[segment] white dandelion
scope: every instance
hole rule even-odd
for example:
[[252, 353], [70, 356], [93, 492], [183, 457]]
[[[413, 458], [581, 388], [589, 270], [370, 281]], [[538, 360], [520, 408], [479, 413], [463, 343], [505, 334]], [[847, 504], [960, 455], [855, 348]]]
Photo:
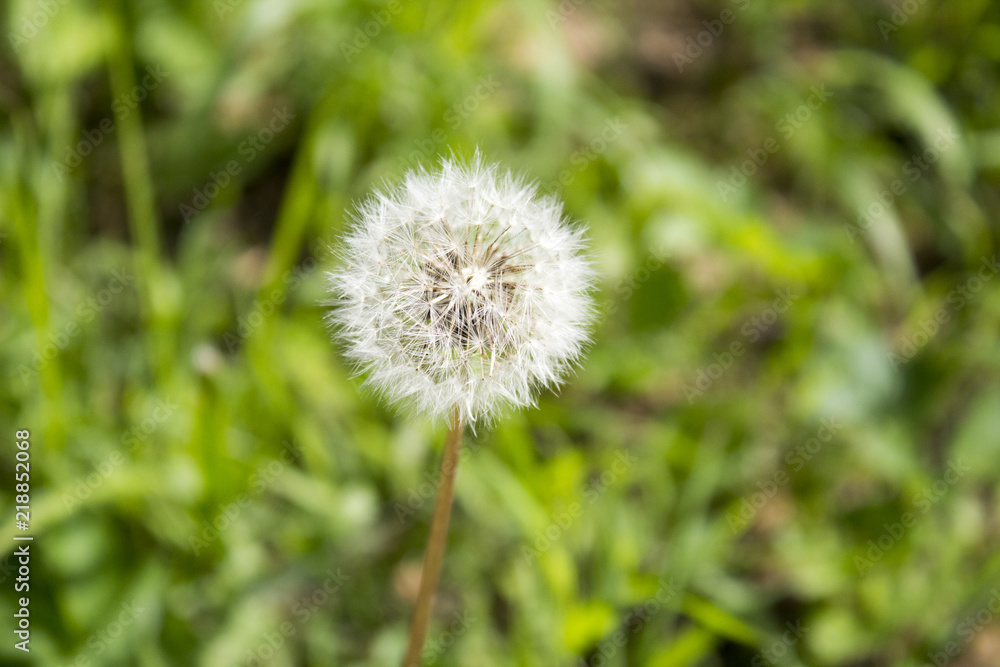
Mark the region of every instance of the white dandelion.
[[403, 666], [418, 667], [443, 559], [464, 425], [493, 421], [504, 409], [533, 404], [540, 389], [559, 385], [586, 345], [593, 309], [590, 293], [594, 275], [584, 255], [583, 231], [568, 224], [557, 199], [539, 196], [535, 187], [509, 172], [484, 164], [478, 154], [469, 166], [445, 159], [438, 172], [410, 171], [400, 187], [375, 194], [360, 206], [341, 253], [341, 268], [327, 275], [336, 306], [328, 318], [345, 344], [345, 354], [366, 377], [366, 383], [393, 403], [410, 406], [436, 419], [450, 417], [433, 517]]
[[345, 346], [345, 354], [366, 377], [366, 383], [390, 402], [414, 408], [437, 419], [457, 412], [464, 423], [490, 422], [506, 408], [532, 405], [540, 388], [558, 386], [587, 343], [592, 310], [590, 291], [594, 274], [583, 254], [582, 230], [568, 225], [557, 199], [537, 196], [536, 188], [508, 172], [487, 165], [477, 156], [469, 167], [446, 159], [438, 172], [410, 171], [399, 188], [375, 194], [360, 206], [342, 252], [342, 268], [328, 275], [337, 306], [329, 315]]

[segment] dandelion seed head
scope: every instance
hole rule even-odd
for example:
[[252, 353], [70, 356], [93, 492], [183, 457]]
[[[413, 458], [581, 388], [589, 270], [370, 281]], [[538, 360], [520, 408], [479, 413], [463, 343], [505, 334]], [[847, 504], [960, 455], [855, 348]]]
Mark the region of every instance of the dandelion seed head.
[[341, 267], [327, 275], [336, 303], [328, 318], [344, 345], [346, 355], [365, 376], [367, 384], [390, 401], [441, 419], [457, 410], [465, 423], [490, 422], [507, 408], [531, 405], [542, 387], [557, 387], [580, 355], [588, 339], [588, 326], [592, 319], [592, 269], [585, 258], [582, 231], [566, 223], [559, 201], [538, 195], [535, 187], [517, 176], [487, 164], [477, 155], [469, 165], [445, 159], [437, 172], [419, 170], [408, 173], [399, 187], [375, 193], [359, 206], [341, 252]]

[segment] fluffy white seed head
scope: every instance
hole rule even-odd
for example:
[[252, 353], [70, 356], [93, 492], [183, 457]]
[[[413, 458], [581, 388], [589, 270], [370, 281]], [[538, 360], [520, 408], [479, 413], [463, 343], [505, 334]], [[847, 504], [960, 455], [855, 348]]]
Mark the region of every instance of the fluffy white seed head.
[[505, 408], [532, 404], [541, 386], [557, 386], [583, 351], [593, 310], [590, 292], [594, 275], [584, 255], [582, 232], [566, 223], [558, 200], [537, 195], [536, 188], [510, 173], [482, 163], [478, 155], [469, 166], [445, 159], [438, 172], [408, 172], [399, 188], [376, 193], [359, 206], [341, 253], [341, 268], [327, 274], [336, 305], [328, 317], [345, 345], [345, 353], [367, 377], [366, 383], [394, 403], [412, 407], [436, 419], [458, 412], [465, 423], [490, 422]]

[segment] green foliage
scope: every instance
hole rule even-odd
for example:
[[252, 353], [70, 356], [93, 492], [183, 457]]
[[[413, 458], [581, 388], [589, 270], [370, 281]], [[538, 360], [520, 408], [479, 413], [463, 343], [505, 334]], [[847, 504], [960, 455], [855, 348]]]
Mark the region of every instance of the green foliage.
[[385, 179], [477, 147], [563, 197], [571, 217], [588, 222], [600, 283], [601, 316], [588, 358], [564, 390], [468, 439], [426, 664], [455, 665], [856, 665], [997, 665], [1000, 405], [998, 205], [1000, 201], [1000, 14], [995, 3], [759, 1], [595, 3], [418, 3], [117, 0], [17, 0], [3, 5], [0, 68], [0, 340], [3, 504], [0, 615], [7, 629], [14, 614], [14, 430], [31, 430], [31, 654], [16, 651], [6, 629], [0, 663], [47, 665], [394, 665], [401, 657], [430, 515], [442, 432], [392, 413], [361, 391], [324, 329], [324, 274], [352, 203]]

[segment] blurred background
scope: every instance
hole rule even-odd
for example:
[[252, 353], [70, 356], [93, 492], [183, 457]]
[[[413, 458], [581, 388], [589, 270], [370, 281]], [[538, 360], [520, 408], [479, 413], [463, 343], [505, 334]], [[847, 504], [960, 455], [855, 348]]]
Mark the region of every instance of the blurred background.
[[[448, 4], [253, 0], [9, 0], [0, 11], [0, 408], [2, 664], [61, 666], [396, 665], [402, 655], [431, 509], [443, 431], [395, 414], [361, 391], [323, 325], [324, 276], [353, 201], [414, 167], [479, 149], [563, 198], [569, 217], [587, 222], [600, 281], [593, 348], [564, 390], [466, 440], [447, 555], [424, 664], [473, 666], [1000, 665], [1000, 345], [1000, 250], [1000, 2], [906, 0], [490, 1]], [[17, 428], [31, 430], [31, 654], [14, 650], [14, 439]]]

